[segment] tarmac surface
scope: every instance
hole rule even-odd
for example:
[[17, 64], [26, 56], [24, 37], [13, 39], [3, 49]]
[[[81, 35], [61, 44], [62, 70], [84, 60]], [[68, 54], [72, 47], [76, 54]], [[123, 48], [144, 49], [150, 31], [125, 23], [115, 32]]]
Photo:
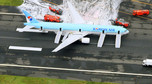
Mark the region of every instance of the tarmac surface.
[[52, 2], [56, 4], [62, 4], [63, 2], [63, 0], [42, 0], [44, 1], [48, 1]]
[[[26, 22], [24, 16], [20, 15], [10, 15], [0, 14], [0, 40], [1, 38], [0, 45], [0, 64], [15, 64], [20, 65], [37, 66], [48, 67], [65, 68], [72, 69], [95, 70], [101, 70], [115, 72], [133, 73], [140, 74], [152, 74], [152, 67], [142, 67], [142, 61], [147, 58], [152, 59], [152, 51], [151, 53], [152, 45], [152, 15], [147, 16], [135, 17], [132, 16], [131, 13], [133, 9], [148, 9], [152, 12], [152, 6], [151, 8], [152, 0], [145, 0], [147, 1], [139, 0], [143, 2], [142, 3], [131, 0], [124, 0], [121, 5], [119, 13], [119, 18], [123, 18], [127, 21], [129, 21], [131, 25], [128, 29], [130, 32], [129, 34], [122, 37], [122, 44], [120, 49], [114, 49], [115, 36], [106, 36], [104, 44], [102, 48], [97, 48], [97, 43], [99, 36], [93, 35], [88, 35], [91, 39], [91, 43], [89, 45], [81, 44], [80, 42], [76, 42], [73, 44], [56, 53], [50, 52], [59, 45], [54, 44], [55, 33], [42, 34], [38, 33], [23, 33], [15, 32], [16, 28], [22, 28], [24, 27], [23, 23]], [[102, 82], [114, 82], [122, 84], [152, 84], [152, 76], [140, 76], [128, 75], [112, 74], [100, 73], [80, 72], [74, 71], [56, 70], [36, 69], [32, 68], [10, 67], [4, 67], [0, 66], [0, 74], [16, 75], [23, 76], [43, 77], [54, 78], [70, 79], [77, 80], [82, 80]], [[43, 48], [42, 52], [26, 51], [9, 50], [8, 47], [11, 46], [22, 46], [35, 47], [39, 47]], [[5, 9], [8, 10], [10, 9]]]
[[22, 13], [14, 6], [0, 6], [0, 12], [7, 13]]

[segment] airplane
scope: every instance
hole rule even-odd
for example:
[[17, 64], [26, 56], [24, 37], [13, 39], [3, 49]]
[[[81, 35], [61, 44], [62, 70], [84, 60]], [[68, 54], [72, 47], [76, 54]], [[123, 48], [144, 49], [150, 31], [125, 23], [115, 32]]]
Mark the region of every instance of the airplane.
[[[85, 36], [92, 34], [99, 35], [100, 35], [97, 45], [97, 47], [102, 47], [104, 42], [105, 36], [108, 35], [116, 35], [115, 46], [115, 48], [120, 48], [121, 42], [121, 36], [129, 33], [129, 31], [127, 29], [120, 26], [106, 25], [102, 25], [86, 24], [86, 23], [83, 19], [70, 2], [67, 2], [68, 4], [69, 9], [72, 17], [73, 17], [73, 22], [75, 23], [63, 23], [45, 22], [41, 22], [37, 21], [34, 17], [30, 15], [27, 11], [23, 10], [22, 11], [25, 15], [27, 19], [27, 23], [24, 23], [24, 25], [27, 25], [23, 28], [17, 28], [17, 31], [22, 32], [33, 32], [48, 33], [48, 31], [52, 31], [57, 33], [56, 34], [55, 38], [54, 43], [59, 43], [62, 35], [63, 35], [62, 42], [59, 46], [55, 48], [52, 52], [57, 52], [62, 49], [71, 44], [79, 40], [83, 43], [90, 43], [90, 38]], [[35, 28], [37, 29], [32, 29]]]

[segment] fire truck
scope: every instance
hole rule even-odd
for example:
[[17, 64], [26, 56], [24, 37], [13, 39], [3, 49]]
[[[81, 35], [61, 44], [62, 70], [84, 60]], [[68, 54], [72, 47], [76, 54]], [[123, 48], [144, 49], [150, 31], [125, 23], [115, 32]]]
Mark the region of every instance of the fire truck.
[[125, 22], [124, 19], [118, 19], [120, 20], [117, 19], [115, 20], [111, 20], [113, 24], [118, 25], [120, 25], [126, 28], [129, 26], [129, 22]]
[[148, 15], [150, 14], [149, 10], [133, 10], [133, 16], [137, 16]]
[[63, 22], [63, 21], [60, 17], [47, 14], [44, 16], [44, 20], [50, 22]]
[[63, 12], [61, 9], [57, 8], [56, 9], [50, 6], [49, 5], [49, 9], [53, 12], [57, 14], [62, 15], [62, 11]]

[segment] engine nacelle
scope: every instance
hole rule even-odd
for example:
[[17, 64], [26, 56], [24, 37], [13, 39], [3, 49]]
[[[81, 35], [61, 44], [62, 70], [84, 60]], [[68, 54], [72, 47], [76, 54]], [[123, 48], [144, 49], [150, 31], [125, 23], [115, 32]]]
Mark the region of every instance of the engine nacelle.
[[86, 43], [86, 44], [90, 43], [90, 38], [82, 38], [81, 41], [82, 43]]

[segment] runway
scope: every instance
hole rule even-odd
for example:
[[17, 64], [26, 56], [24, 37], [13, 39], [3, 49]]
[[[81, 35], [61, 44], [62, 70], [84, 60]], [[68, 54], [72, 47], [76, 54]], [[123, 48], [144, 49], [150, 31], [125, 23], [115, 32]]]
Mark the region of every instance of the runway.
[[[122, 37], [122, 45], [120, 49], [114, 49], [115, 36], [107, 36], [102, 48], [97, 48], [97, 43], [99, 36], [93, 35], [88, 35], [91, 39], [91, 44], [87, 45], [80, 43], [82, 42], [77, 42], [65, 48], [57, 53], [50, 52], [59, 45], [54, 44], [55, 33], [49, 32], [48, 34], [32, 33], [20, 33], [15, 31], [17, 27], [21, 28], [24, 27], [23, 22], [25, 22], [25, 17], [21, 15], [4, 14], [0, 14], [0, 40], [1, 38], [0, 45], [0, 64], [11, 64], [27, 66], [37, 66], [48, 67], [61, 68], [87, 70], [118, 72], [127, 73], [143, 74], [147, 74], [152, 75], [151, 67], [142, 67], [142, 60], [147, 58], [152, 59], [152, 51], [151, 53], [152, 46], [152, 42], [151, 37], [152, 39], [151, 21], [149, 20], [138, 17], [134, 17], [126, 13], [131, 13], [131, 7], [128, 11], [124, 10], [125, 7], [129, 7], [135, 4], [140, 6], [144, 6], [140, 3], [131, 2], [131, 0], [124, 0], [121, 5], [120, 11], [126, 12], [125, 13], [119, 12], [119, 18], [123, 18], [131, 23], [131, 26], [127, 29], [131, 32], [129, 34]], [[139, 76], [135, 75], [115, 74], [102, 73], [100, 74], [92, 72], [61, 71], [59, 70], [47, 70], [39, 68], [39, 69], [34, 68], [16, 67], [4, 66], [0, 68], [0, 73], [3, 74], [16, 75], [27, 76], [42, 77], [61, 78], [65, 79], [84, 80], [102, 82], [106, 81], [110, 82], [114, 82], [124, 84], [134, 84], [138, 83], [145, 84], [152, 84], [151, 77], [145, 77], [141, 75]], [[9, 46], [19, 46], [38, 47], [43, 48], [41, 52], [28, 51], [8, 50]], [[126, 2], [131, 4], [125, 4]]]

